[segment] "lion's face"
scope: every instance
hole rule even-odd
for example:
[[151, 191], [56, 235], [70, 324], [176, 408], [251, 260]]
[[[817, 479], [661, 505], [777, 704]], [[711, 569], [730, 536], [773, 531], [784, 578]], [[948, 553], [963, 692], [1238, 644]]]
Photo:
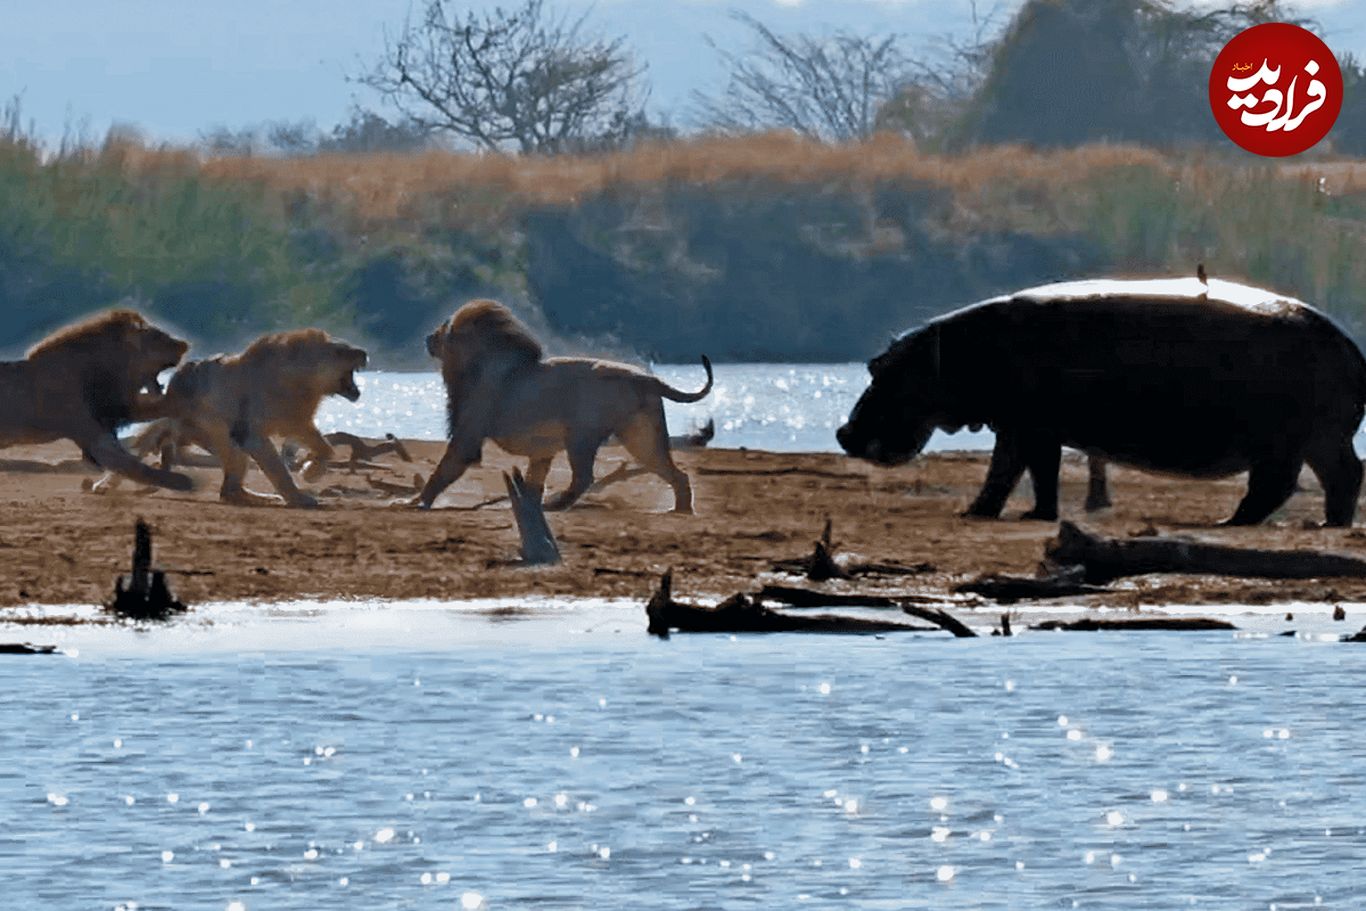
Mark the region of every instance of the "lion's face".
[[130, 358], [130, 379], [135, 385], [135, 391], [145, 391], [154, 395], [160, 395], [162, 390], [159, 380], [159, 374], [176, 366], [188, 351], [188, 343], [169, 334], [154, 326], [148, 325], [141, 328], [129, 327], [127, 331], [133, 337], [127, 340], [128, 346], [135, 352]]
[[426, 337], [426, 348], [430, 356], [436, 359], [444, 361], [446, 339], [449, 333], [449, 322], [444, 322]]
[[364, 350], [339, 341], [329, 342], [330, 349], [327, 356], [327, 361], [331, 366], [335, 381], [335, 385], [331, 392], [353, 402], [357, 401], [362, 395], [355, 378], [355, 371], [367, 366], [368, 356]]

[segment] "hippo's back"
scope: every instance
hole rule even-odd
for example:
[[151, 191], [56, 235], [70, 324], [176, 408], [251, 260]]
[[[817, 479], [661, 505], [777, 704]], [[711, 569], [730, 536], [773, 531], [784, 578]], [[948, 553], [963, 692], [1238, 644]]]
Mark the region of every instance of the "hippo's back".
[[1190, 280], [1078, 282], [1037, 288], [963, 309], [934, 322], [959, 367], [977, 365], [954, 378], [969, 396], [993, 412], [993, 425], [1049, 429], [1067, 445], [1106, 453], [1115, 459], [1150, 468], [1193, 474], [1219, 474], [1242, 470], [1272, 450], [1303, 448], [1317, 438], [1354, 433], [1366, 402], [1366, 363], [1355, 343], [1327, 316], [1301, 302], [1247, 286]]

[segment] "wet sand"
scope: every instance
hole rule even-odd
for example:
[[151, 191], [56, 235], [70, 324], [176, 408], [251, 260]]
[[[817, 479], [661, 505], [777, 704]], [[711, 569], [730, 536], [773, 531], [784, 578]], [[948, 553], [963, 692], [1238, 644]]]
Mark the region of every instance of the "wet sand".
[[[869, 592], [939, 594], [983, 572], [1033, 574], [1056, 524], [1017, 519], [1030, 503], [1027, 482], [1012, 499], [1002, 521], [960, 518], [985, 475], [987, 453], [937, 453], [896, 469], [877, 468], [836, 454], [784, 454], [730, 450], [679, 452], [676, 459], [694, 480], [696, 515], [671, 515], [672, 494], [659, 479], [643, 475], [591, 493], [571, 512], [549, 515], [565, 559], [559, 567], [528, 569], [508, 564], [517, 556], [518, 538], [505, 502], [472, 508], [503, 491], [501, 470], [519, 462], [489, 445], [484, 464], [473, 469], [428, 512], [392, 507], [393, 495], [371, 484], [411, 485], [413, 473], [429, 474], [442, 449], [440, 444], [410, 441], [411, 465], [385, 454], [377, 467], [353, 473], [336, 469], [308, 488], [325, 498], [320, 510], [230, 506], [217, 502], [218, 471], [189, 468], [200, 486], [192, 494], [138, 493], [130, 482], [115, 494], [95, 495], [81, 489], [94, 476], [67, 443], [0, 451], [0, 499], [5, 515], [0, 536], [0, 607], [36, 604], [95, 604], [110, 597], [113, 577], [129, 563], [134, 516], [146, 517], [156, 533], [156, 563], [176, 572], [171, 583], [186, 602], [315, 598], [452, 599], [529, 596], [648, 597], [660, 572], [673, 567], [676, 595], [707, 597], [754, 590], [761, 581], [782, 581], [771, 573], [773, 561], [806, 555], [828, 516], [842, 554], [873, 561], [933, 564], [934, 570], [910, 577], [870, 578], [831, 586]], [[1366, 529], [1320, 529], [1322, 498], [1310, 473], [1301, 478], [1302, 489], [1267, 525], [1248, 529], [1215, 529], [1242, 496], [1244, 479], [1196, 482], [1112, 468], [1112, 510], [1084, 514], [1085, 464], [1070, 454], [1063, 467], [1062, 514], [1099, 533], [1126, 537], [1149, 528], [1242, 546], [1319, 549], [1366, 557]], [[1065, 601], [1090, 606], [1366, 601], [1366, 579], [1284, 581], [1152, 576], [1118, 582], [1113, 592]], [[622, 450], [606, 446], [598, 458], [599, 478], [626, 459]], [[561, 458], [548, 480], [551, 491], [564, 486], [568, 474]], [[269, 491], [266, 479], [253, 471], [248, 486]]]

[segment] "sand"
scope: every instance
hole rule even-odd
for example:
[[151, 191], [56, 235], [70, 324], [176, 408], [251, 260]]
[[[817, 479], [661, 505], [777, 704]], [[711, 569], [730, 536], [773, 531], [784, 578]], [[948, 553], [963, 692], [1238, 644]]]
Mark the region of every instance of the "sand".
[[[377, 467], [353, 473], [337, 470], [309, 488], [325, 499], [317, 510], [230, 506], [217, 502], [218, 471], [190, 469], [200, 486], [192, 494], [139, 493], [131, 483], [115, 494], [95, 495], [81, 489], [94, 475], [68, 444], [11, 448], [1, 453], [0, 606], [101, 603], [111, 595], [113, 578], [129, 563], [134, 517], [142, 516], [154, 527], [157, 563], [171, 570], [176, 593], [189, 603], [216, 600], [508, 598], [531, 596], [647, 598], [662, 570], [673, 568], [676, 595], [704, 597], [754, 590], [778, 560], [805, 555], [829, 516], [841, 553], [871, 560], [934, 564], [934, 570], [910, 577], [859, 580], [853, 587], [870, 592], [939, 594], [983, 572], [1033, 573], [1056, 524], [1017, 519], [1029, 505], [1027, 483], [1013, 497], [1001, 521], [959, 517], [985, 476], [987, 453], [947, 453], [923, 457], [906, 466], [887, 470], [833, 454], [789, 454], [715, 449], [678, 453], [678, 462], [694, 479], [696, 515], [671, 515], [672, 494], [660, 480], [645, 475], [590, 494], [573, 510], [549, 516], [565, 558], [559, 567], [529, 569], [507, 564], [517, 556], [518, 540], [506, 503], [472, 508], [503, 491], [501, 471], [515, 462], [490, 445], [485, 458], [427, 512], [398, 507], [369, 481], [411, 486], [413, 473], [428, 474], [443, 449], [438, 443], [410, 442], [413, 464], [383, 455]], [[1366, 557], [1366, 530], [1320, 529], [1322, 497], [1308, 472], [1301, 491], [1263, 527], [1216, 529], [1242, 496], [1243, 479], [1191, 482], [1112, 468], [1112, 510], [1084, 514], [1085, 463], [1069, 456], [1063, 467], [1062, 514], [1096, 532], [1126, 537], [1150, 527], [1236, 545], [1320, 549]], [[1366, 601], [1366, 580], [1277, 581], [1153, 576], [1119, 582], [1114, 592], [1068, 600], [1080, 606]], [[599, 477], [626, 459], [620, 450], [607, 446], [598, 457]], [[567, 483], [562, 459], [549, 479], [552, 491]], [[266, 479], [253, 472], [248, 486], [268, 491]]]

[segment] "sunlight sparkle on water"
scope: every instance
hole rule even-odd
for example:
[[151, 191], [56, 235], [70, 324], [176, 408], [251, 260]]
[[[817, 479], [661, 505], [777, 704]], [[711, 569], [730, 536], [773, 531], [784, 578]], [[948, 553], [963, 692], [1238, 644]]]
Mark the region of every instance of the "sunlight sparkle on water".
[[942, 865], [936, 869], [936, 878], [938, 882], [945, 883], [952, 881], [955, 877], [957, 872], [956, 868], [950, 865]]

